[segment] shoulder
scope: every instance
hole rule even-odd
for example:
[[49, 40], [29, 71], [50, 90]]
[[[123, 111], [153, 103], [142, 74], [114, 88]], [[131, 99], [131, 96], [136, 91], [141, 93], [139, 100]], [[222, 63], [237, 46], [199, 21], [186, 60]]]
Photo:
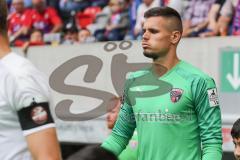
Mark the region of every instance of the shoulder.
[[216, 88], [216, 85], [214, 79], [210, 76], [198, 68], [186, 62], [180, 67], [179, 71], [180, 75], [186, 79], [191, 85], [192, 91], [195, 92], [201, 92], [201, 93], [211, 89]]
[[33, 15], [38, 15], [39, 14], [36, 9], [29, 9], [29, 13], [31, 13]]
[[14, 94], [14, 92], [17, 87], [16, 80], [15, 78], [7, 67], [5, 67], [5, 64], [4, 66], [0, 60], [0, 88], [1, 88], [0, 92], [0, 96], [6, 97], [5, 98], [9, 103], [11, 98], [12, 100], [12, 98]]
[[15, 85], [14, 92], [14, 97], [18, 102], [15, 107], [18, 109], [24, 106], [29, 106], [27, 105], [31, 104], [33, 98], [38, 102], [48, 101], [49, 93], [49, 88], [47, 80], [47, 77], [41, 72], [28, 60], [14, 53], [11, 53], [2, 59], [1, 62], [11, 76], [14, 87]]
[[8, 68], [11, 73], [16, 76], [19, 76], [28, 74], [30, 72], [35, 71], [37, 70], [31, 62], [27, 59], [15, 53], [11, 53], [7, 55], [1, 60], [3, 65], [7, 68]]
[[33, 9], [25, 9], [24, 14], [25, 15], [31, 15], [33, 13]]
[[149, 73], [149, 70], [147, 69], [143, 69], [141, 70], [140, 70], [133, 72], [128, 73], [126, 77], [125, 86], [125, 90], [129, 88], [135, 80], [140, 78]]
[[3, 87], [5, 83], [8, 82], [9, 77], [10, 78], [13, 78], [13, 75], [12, 77], [10, 70], [9, 72], [8, 68], [5, 67], [1, 62], [0, 60], [0, 78], [1, 76], [0, 81], [1, 87], [3, 83]]
[[47, 7], [45, 11], [47, 13], [56, 13], [56, 9], [52, 7]]
[[134, 72], [130, 72], [127, 76], [127, 79], [135, 79], [143, 76], [149, 73], [149, 69], [142, 69]]
[[180, 64], [176, 72], [185, 79], [190, 80], [202, 79], [203, 80], [205, 79], [208, 80], [213, 78], [211, 77], [207, 74], [198, 68], [187, 62], [183, 61], [182, 60], [181, 66]]
[[10, 13], [10, 16], [9, 14], [8, 19], [10, 19], [10, 20], [16, 17], [16, 12], [12, 12], [14, 13]]
[[1, 61], [4, 66], [8, 71], [16, 80], [18, 82], [28, 81], [34, 83], [41, 83], [46, 85], [47, 83], [47, 78], [45, 74], [44, 74], [40, 71], [27, 59], [18, 55], [15, 53], [10, 53], [10, 54], [3, 58]]

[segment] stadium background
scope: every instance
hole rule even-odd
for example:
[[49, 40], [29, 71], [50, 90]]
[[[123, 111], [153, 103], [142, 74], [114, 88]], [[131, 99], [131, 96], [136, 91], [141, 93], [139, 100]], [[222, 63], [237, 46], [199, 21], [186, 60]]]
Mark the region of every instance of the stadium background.
[[[110, 42], [89, 44], [85, 44], [69, 46], [61, 46], [31, 47], [25, 56], [32, 61], [36, 66], [50, 77], [52, 78], [54, 72], [66, 63], [78, 58], [80, 59], [85, 56], [90, 56], [90, 60], [84, 63], [80, 60], [78, 65], [73, 68], [69, 71], [65, 80], [66, 83], [78, 87], [83, 86], [95, 89], [101, 91], [106, 91], [115, 95], [117, 95], [113, 82], [114, 78], [111, 73], [114, 68], [114, 57], [119, 56], [126, 56], [127, 58], [125, 62], [129, 64], [144, 62], [151, 62], [143, 56], [141, 47], [139, 41], [119, 41], [117, 42]], [[224, 91], [224, 86], [230, 84], [223, 84], [221, 77], [226, 77], [225, 72], [223, 72], [222, 68], [233, 67], [233, 63], [227, 63], [227, 60], [222, 61], [225, 54], [229, 54], [229, 61], [234, 58], [233, 54], [240, 54], [237, 47], [239, 41], [239, 37], [232, 37], [224, 38], [216, 37], [203, 40], [198, 38], [187, 39], [183, 39], [178, 49], [178, 55], [183, 59], [197, 66], [206, 72], [212, 75], [216, 81], [217, 86], [220, 92], [220, 100], [222, 112], [223, 124], [223, 129], [224, 143], [223, 147], [226, 155], [232, 156], [233, 147], [230, 131], [232, 125], [235, 119], [237, 119], [240, 112], [236, 105], [240, 103], [236, 96], [239, 96], [239, 91], [232, 88], [232, 92]], [[58, 116], [56, 105], [63, 100], [69, 99], [73, 101], [71, 108], [71, 112], [74, 114], [83, 113], [99, 106], [101, 101], [97, 100], [94, 97], [84, 96], [84, 93], [75, 94], [71, 93], [66, 94], [63, 90], [55, 89], [51, 82], [50, 83], [53, 97], [52, 106], [54, 112], [57, 120], [58, 132], [59, 139], [62, 143], [63, 155], [65, 156], [77, 150], [86, 144], [90, 144], [101, 143], [108, 134], [109, 132], [106, 126], [106, 115], [101, 116], [92, 120], [87, 121], [71, 120], [61, 120], [62, 118]], [[84, 77], [86, 73], [87, 69], [86, 65], [91, 65], [91, 60], [95, 62], [95, 58], [99, 58], [103, 63], [103, 65], [96, 80], [91, 83], [84, 81]], [[109, 47], [110, 48], [117, 45], [116, 49], [110, 52], [105, 50], [104, 48]], [[118, 46], [124, 45], [127, 49], [123, 50]], [[22, 51], [18, 48], [14, 49], [19, 53]], [[123, 69], [126, 64], [120, 62]], [[119, 75], [121, 73], [121, 68], [118, 68]], [[59, 78], [58, 80], [60, 81], [64, 80]], [[211, 51], [211, 55], [209, 55], [209, 51]], [[231, 158], [224, 158], [229, 160]]]
[[[109, 41], [101, 42], [92, 34], [88, 40], [84, 42], [75, 41], [68, 41], [73, 39], [66, 39], [66, 34], [75, 30], [83, 30], [80, 25], [86, 25], [91, 21], [78, 22], [82, 18], [77, 14], [84, 10], [86, 6], [73, 12], [69, 10], [61, 11], [58, 1], [47, 1], [49, 6], [56, 8], [63, 21], [63, 28], [60, 32], [52, 34], [46, 33], [41, 36], [44, 43], [33, 43], [27, 46], [22, 45], [18, 46], [12, 40], [12, 45], [13, 49], [33, 62], [37, 67], [48, 75], [49, 79], [58, 68], [65, 63], [73, 59], [82, 56], [88, 56], [89, 62], [87, 61], [85, 65], [79, 65], [69, 72], [65, 80], [67, 84], [71, 84], [77, 86], [87, 86], [87, 87], [108, 92], [117, 95], [116, 89], [113, 85], [113, 79], [111, 71], [114, 67], [114, 63], [119, 62], [126, 62], [123, 64], [134, 63], [150, 63], [149, 59], [143, 57], [140, 43], [133, 35], [129, 34], [132, 25], [127, 29], [126, 36], [121, 38], [117, 41], [109, 43]], [[232, 160], [233, 144], [229, 132], [232, 124], [240, 115], [239, 100], [240, 85], [236, 87], [226, 78], [228, 74], [234, 74], [234, 71], [240, 69], [239, 62], [240, 59], [239, 36], [230, 36], [228, 37], [194, 38], [184, 38], [178, 49], [179, 56], [185, 60], [193, 64], [212, 76], [215, 80], [220, 92], [220, 101], [222, 110], [224, 145], [224, 160]], [[109, 132], [106, 127], [105, 115], [89, 121], [71, 121], [61, 120], [56, 113], [56, 107], [59, 102], [66, 99], [70, 99], [74, 102], [71, 107], [74, 114], [83, 113], [90, 110], [99, 105], [99, 102], [92, 97], [87, 97], [82, 94], [77, 95], [67, 94], [56, 89], [50, 85], [52, 94], [53, 94], [52, 106], [52, 110], [57, 120], [58, 132], [64, 158], [85, 146], [91, 144], [100, 144]], [[87, 70], [86, 65], [94, 61], [96, 59], [102, 60], [103, 65], [95, 81], [90, 83], [82, 80]], [[121, 57], [125, 56], [126, 60], [114, 60], [117, 56]], [[102, 2], [106, 4], [99, 4], [101, 9], [109, 4], [103, 1]], [[169, 3], [169, 1], [164, 1], [161, 5]], [[124, 66], [120, 66], [119, 73]], [[239, 72], [236, 78], [240, 79]], [[10, 12], [12, 9], [9, 1]]]

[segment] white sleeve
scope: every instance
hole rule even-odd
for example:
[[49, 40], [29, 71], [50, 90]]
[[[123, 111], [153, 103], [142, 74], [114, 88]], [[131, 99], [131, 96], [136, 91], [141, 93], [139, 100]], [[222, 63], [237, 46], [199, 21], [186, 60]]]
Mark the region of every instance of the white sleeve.
[[41, 72], [34, 68], [31, 68], [27, 70], [23, 68], [22, 72], [13, 76], [12, 85], [8, 89], [10, 93], [8, 93], [10, 98], [10, 103], [13, 108], [17, 113], [20, 124], [24, 135], [26, 136], [44, 129], [54, 127], [54, 122], [52, 116], [50, 112], [49, 101], [50, 97], [47, 80], [46, 79]]
[[0, 78], [2, 78], [3, 85], [2, 83], [3, 89], [2, 87], [3, 95], [6, 101], [8, 106], [14, 110], [15, 110], [15, 106], [14, 108], [15, 103], [14, 99], [15, 95], [14, 97], [14, 92], [17, 86], [15, 80], [15, 78], [10, 74], [6, 72], [5, 73], [7, 74], [1, 74], [4, 75]]
[[28, 74], [23, 75], [16, 77], [15, 78], [16, 88], [15, 88], [13, 93], [14, 97], [14, 102], [15, 102], [14, 106], [17, 111], [23, 108], [28, 106], [33, 102], [38, 102], [36, 103], [45, 102], [49, 102], [49, 91], [48, 86], [45, 79], [40, 75], [36, 75], [39, 73], [35, 72], [37, 73], [32, 75]]
[[184, 3], [180, 0], [171, 0], [168, 5], [170, 7], [178, 11], [179, 14], [182, 15], [183, 5], [182, 3]]
[[232, 18], [234, 10], [234, 8], [232, 0], [226, 0], [224, 4], [223, 5], [222, 9], [221, 9], [220, 13], [222, 16], [226, 16]]

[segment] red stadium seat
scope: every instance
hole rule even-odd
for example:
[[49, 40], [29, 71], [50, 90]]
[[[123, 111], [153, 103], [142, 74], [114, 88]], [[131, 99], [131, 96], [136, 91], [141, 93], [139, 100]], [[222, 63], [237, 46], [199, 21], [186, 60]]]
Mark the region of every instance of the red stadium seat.
[[79, 13], [76, 14], [76, 17], [77, 27], [81, 29], [84, 28], [86, 28], [88, 25], [93, 23], [94, 19], [94, 18], [91, 14], [87, 14], [79, 12]]
[[95, 19], [97, 14], [101, 12], [101, 8], [96, 6], [92, 6], [94, 7], [90, 7], [86, 8], [83, 12], [78, 12], [76, 15], [76, 21], [79, 29], [80, 28], [86, 28], [87, 26], [88, 25], [93, 23]]
[[101, 12], [101, 8], [97, 6], [93, 6], [91, 7], [86, 8], [83, 12], [85, 14], [89, 14], [93, 16], [95, 20], [96, 15]]

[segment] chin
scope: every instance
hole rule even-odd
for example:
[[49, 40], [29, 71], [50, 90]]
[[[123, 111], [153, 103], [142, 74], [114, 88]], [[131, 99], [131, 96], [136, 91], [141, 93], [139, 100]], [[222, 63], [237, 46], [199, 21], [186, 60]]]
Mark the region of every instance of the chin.
[[152, 59], [156, 59], [160, 56], [158, 54], [144, 51], [143, 53], [145, 57], [152, 58]]

